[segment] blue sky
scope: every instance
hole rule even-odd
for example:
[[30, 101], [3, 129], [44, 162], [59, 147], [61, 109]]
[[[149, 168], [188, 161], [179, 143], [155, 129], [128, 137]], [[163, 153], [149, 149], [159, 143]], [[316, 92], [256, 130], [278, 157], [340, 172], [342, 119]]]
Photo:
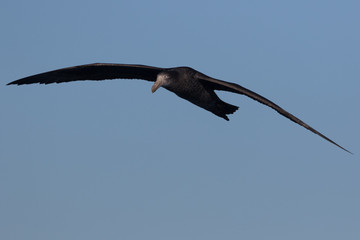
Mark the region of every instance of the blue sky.
[[[359, 119], [360, 62], [359, 1], [88, 1], [12, 1], [4, 0], [0, 9], [1, 38], [0, 121], [0, 239], [157, 239], [360, 239], [360, 171]], [[163, 89], [151, 94], [151, 83], [139, 80], [88, 81], [49, 85], [5, 86], [9, 82], [29, 75], [64, 67], [95, 62], [133, 63], [165, 67], [190, 66], [215, 78], [235, 82], [270, 99], [354, 153], [349, 154], [260, 104], [244, 96], [220, 92], [221, 99], [241, 108], [227, 122]]]

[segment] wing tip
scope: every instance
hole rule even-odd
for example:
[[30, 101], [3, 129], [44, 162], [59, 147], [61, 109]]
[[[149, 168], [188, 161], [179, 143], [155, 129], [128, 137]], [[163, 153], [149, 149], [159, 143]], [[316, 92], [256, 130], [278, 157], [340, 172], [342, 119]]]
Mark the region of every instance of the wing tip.
[[23, 85], [30, 84], [32, 83], [22, 82], [21, 80], [17, 80], [6, 84], [7, 86], [10, 85]]
[[6, 84], [7, 86], [10, 85], [20, 85], [20, 84], [16, 82], [18, 81], [12, 81], [14, 82], [10, 82]]
[[336, 145], [345, 151], [353, 155], [354, 155], [354, 153], [344, 148], [339, 145]]

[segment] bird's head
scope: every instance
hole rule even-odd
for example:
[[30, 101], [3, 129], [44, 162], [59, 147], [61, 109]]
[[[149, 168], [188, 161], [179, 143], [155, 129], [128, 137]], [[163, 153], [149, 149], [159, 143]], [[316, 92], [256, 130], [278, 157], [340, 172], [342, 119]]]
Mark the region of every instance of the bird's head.
[[160, 72], [157, 76], [157, 78], [155, 82], [152, 87], [152, 93], [153, 93], [158, 89], [163, 86], [164, 87], [169, 86], [171, 82], [172, 78], [173, 80], [175, 76], [173, 75], [176, 73], [169, 71], [162, 71], [164, 72]]

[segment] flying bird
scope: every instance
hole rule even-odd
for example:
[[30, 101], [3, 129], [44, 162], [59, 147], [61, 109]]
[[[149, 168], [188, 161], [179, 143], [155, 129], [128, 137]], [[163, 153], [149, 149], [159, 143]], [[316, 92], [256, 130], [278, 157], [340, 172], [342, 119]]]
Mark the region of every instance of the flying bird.
[[266, 98], [256, 93], [237, 84], [216, 79], [206, 75], [189, 67], [162, 68], [143, 65], [97, 63], [70, 67], [38, 74], [20, 79], [9, 83], [6, 85], [20, 85], [37, 83], [44, 84], [68, 82], [82, 80], [130, 79], [140, 79], [150, 81], [154, 83], [151, 89], [153, 93], [158, 89], [162, 87], [174, 93], [178, 96], [228, 121], [229, 119], [227, 115], [232, 114], [238, 109], [238, 107], [225, 102], [220, 99], [215, 92], [215, 90], [226, 91], [244, 95], [253, 99], [273, 109], [285, 117], [327, 140], [338, 147], [350, 153], [352, 153], [305, 123], [301, 120], [285, 110]]

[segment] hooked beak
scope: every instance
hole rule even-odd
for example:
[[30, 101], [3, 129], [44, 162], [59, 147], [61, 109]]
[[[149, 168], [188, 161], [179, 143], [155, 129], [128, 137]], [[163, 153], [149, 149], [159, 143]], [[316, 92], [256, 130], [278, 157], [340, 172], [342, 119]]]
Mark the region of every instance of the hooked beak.
[[156, 81], [153, 85], [151, 89], [152, 90], [152, 94], [153, 93], [159, 88], [162, 86], [161, 81]]

